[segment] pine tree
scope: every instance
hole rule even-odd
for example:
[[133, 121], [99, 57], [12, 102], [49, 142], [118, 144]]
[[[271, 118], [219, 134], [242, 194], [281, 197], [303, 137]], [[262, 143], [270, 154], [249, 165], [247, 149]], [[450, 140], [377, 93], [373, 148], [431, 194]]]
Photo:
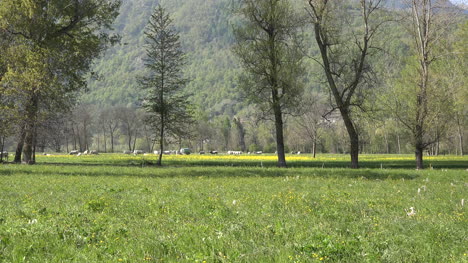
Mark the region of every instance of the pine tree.
[[161, 166], [162, 156], [164, 149], [164, 142], [170, 135], [179, 137], [188, 133], [188, 128], [191, 123], [192, 118], [188, 100], [188, 95], [184, 94], [184, 89], [188, 81], [183, 75], [183, 70], [186, 61], [185, 56], [180, 43], [179, 36], [172, 23], [172, 20], [163, 7], [158, 5], [151, 17], [145, 32], [146, 40], [146, 51], [145, 66], [148, 71], [147, 75], [139, 79], [140, 86], [146, 93], [143, 103], [143, 106], [149, 114], [147, 120], [156, 130], [160, 148], [157, 165]]

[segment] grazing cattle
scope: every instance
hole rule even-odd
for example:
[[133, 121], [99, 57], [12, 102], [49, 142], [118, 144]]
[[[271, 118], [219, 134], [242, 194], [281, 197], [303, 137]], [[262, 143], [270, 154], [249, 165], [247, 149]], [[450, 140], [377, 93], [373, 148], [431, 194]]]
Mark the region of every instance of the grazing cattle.
[[263, 152], [262, 151], [259, 151], [255, 152], [255, 154], [263, 154]]
[[68, 154], [71, 155], [78, 155], [79, 153], [79, 151], [77, 150], [73, 150]]
[[212, 154], [218, 154], [218, 152], [217, 151], [213, 151], [213, 150], [209, 152]]
[[189, 155], [191, 154], [191, 150], [188, 148], [181, 148], [179, 152], [180, 154], [185, 155]]
[[144, 154], [145, 152], [141, 150], [134, 150], [133, 154], [136, 155]]
[[241, 155], [244, 153], [241, 151], [228, 151], [228, 154], [231, 155]]
[[127, 150], [122, 152], [125, 154], [131, 154], [132, 152]]
[[91, 152], [90, 150], [88, 154], [93, 155], [98, 155], [99, 154], [98, 151], [94, 150], [91, 150]]
[[9, 153], [6, 151], [2, 152], [0, 152], [0, 156], [5, 160], [8, 162], [9, 158]]
[[83, 153], [83, 155], [88, 155], [89, 154], [89, 150], [85, 150]]
[[171, 153], [171, 151], [164, 151], [163, 154], [168, 155], [172, 154]]

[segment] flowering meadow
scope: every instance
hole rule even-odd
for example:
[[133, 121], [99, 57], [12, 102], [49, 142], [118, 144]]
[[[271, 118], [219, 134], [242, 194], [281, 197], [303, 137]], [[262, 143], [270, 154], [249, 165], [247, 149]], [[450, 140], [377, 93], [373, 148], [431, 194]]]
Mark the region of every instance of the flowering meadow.
[[[216, 155], [205, 155], [194, 154], [190, 155], [163, 155], [163, 164], [171, 166], [229, 166], [268, 167], [275, 167], [277, 163], [277, 156], [273, 154], [251, 155], [228, 155], [224, 154]], [[77, 164], [114, 165], [133, 166], [150, 165], [156, 162], [158, 156], [153, 154], [140, 155], [112, 154], [90, 155], [79, 156], [73, 155], [67, 155], [51, 154], [48, 156], [38, 155], [38, 162], [50, 164]], [[287, 155], [288, 166], [295, 167], [341, 168], [347, 168], [350, 164], [350, 159], [349, 155], [326, 154], [317, 156], [317, 158], [313, 158], [310, 154], [304, 154], [300, 155]], [[412, 169], [415, 165], [415, 160], [413, 155], [360, 155], [360, 165], [364, 168], [407, 168]], [[425, 159], [425, 166], [430, 169], [437, 168], [468, 169], [468, 156], [427, 156]]]
[[428, 169], [421, 171], [414, 170], [411, 156], [362, 156], [363, 170], [346, 169], [347, 156], [333, 155], [321, 156], [314, 160], [307, 156], [288, 155], [289, 169], [274, 168], [275, 156], [213, 156], [209, 155], [165, 156], [163, 161], [166, 165], [161, 168], [150, 165], [157, 158], [152, 155], [131, 156], [116, 154], [94, 156], [38, 156], [38, 165], [30, 166], [6, 164], [0, 166], [0, 262], [454, 262], [468, 262], [468, 220], [467, 216], [468, 182], [467, 157], [435, 157], [426, 159]]

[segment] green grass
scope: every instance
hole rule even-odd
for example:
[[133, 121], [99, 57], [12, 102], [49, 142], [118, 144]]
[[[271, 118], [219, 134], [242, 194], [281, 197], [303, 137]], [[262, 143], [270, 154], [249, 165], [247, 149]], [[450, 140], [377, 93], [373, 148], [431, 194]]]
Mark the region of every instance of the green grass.
[[[466, 215], [467, 204], [461, 207], [461, 199], [468, 199], [468, 171], [460, 169], [416, 171], [412, 169], [371, 169], [353, 170], [341, 168], [295, 168], [287, 169], [248, 167], [185, 167], [181, 164], [162, 168], [119, 165], [106, 165], [106, 157], [95, 163], [84, 165], [56, 157], [56, 164], [41, 164], [34, 166], [0, 165], [0, 262], [255, 262], [468, 262], [468, 221]], [[409, 207], [415, 207], [416, 215], [407, 217]]]

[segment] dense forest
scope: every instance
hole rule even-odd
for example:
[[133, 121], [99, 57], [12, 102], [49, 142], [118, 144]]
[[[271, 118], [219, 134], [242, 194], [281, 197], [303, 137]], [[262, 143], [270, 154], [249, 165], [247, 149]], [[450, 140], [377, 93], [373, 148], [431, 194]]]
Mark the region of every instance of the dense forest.
[[[145, 122], [147, 114], [140, 109], [144, 95], [138, 84], [138, 77], [147, 73], [145, 66], [145, 30], [150, 16], [159, 4], [165, 7], [172, 18], [186, 56], [186, 77], [190, 80], [185, 90], [190, 96], [195, 121], [186, 136], [165, 138], [168, 148], [190, 147], [197, 151], [215, 150], [219, 151], [272, 152], [277, 151], [272, 118], [262, 113], [257, 106], [247, 99], [239, 83], [244, 70], [233, 49], [237, 42], [233, 29], [243, 22], [236, 10], [236, 0], [168, 0], [164, 1], [144, 0], [123, 0], [112, 26], [100, 29], [109, 34], [116, 34], [121, 38], [99, 55], [90, 68], [93, 74], [86, 74], [86, 89], [79, 90], [79, 95], [64, 112], [42, 115], [36, 130], [35, 152], [49, 151], [94, 150], [103, 152], [130, 151], [141, 149], [148, 152], [154, 152], [156, 136], [152, 127]], [[414, 104], [404, 102], [414, 91], [407, 89], [418, 73], [417, 47], [412, 46], [413, 39], [404, 20], [409, 17], [408, 8], [404, 1], [389, 1], [382, 9], [381, 17], [387, 18], [372, 41], [375, 49], [371, 50], [366, 61], [366, 78], [371, 79], [352, 102], [353, 125], [359, 136], [359, 153], [414, 153], [414, 148], [411, 126], [406, 119]], [[466, 54], [468, 24], [465, 12], [456, 8], [449, 1], [440, 1], [446, 8], [457, 9], [457, 13], [439, 34], [433, 53], [442, 54], [432, 61], [429, 93], [433, 98], [427, 106], [436, 113], [427, 117], [427, 126], [425, 152], [429, 154], [463, 154], [468, 147], [466, 138], [468, 124], [466, 76], [467, 63]], [[305, 69], [301, 79], [304, 89], [295, 112], [284, 115], [286, 152], [349, 153], [349, 141], [346, 128], [328, 86], [326, 75], [322, 70], [319, 47], [315, 41], [313, 25], [309, 19], [307, 1], [292, 1], [292, 6], [304, 20], [300, 28], [304, 57], [301, 62]], [[3, 132], [6, 149], [13, 150], [16, 146], [18, 132]], [[350, 2], [339, 9], [358, 18], [359, 8]], [[357, 18], [349, 18], [350, 30], [344, 33], [349, 35], [360, 30]]]

